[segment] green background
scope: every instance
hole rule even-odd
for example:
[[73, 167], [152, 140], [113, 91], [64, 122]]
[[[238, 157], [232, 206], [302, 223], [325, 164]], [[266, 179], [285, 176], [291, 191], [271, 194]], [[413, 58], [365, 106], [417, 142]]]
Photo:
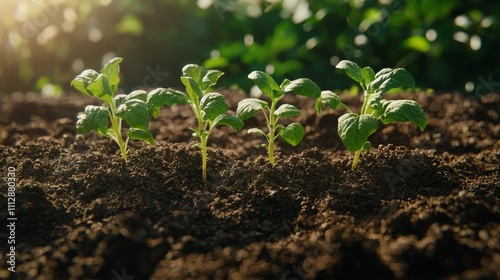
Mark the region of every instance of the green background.
[[318, 83], [322, 89], [347, 89], [354, 83], [334, 67], [341, 59], [349, 59], [363, 66], [370, 66], [377, 71], [385, 67], [403, 67], [415, 75], [417, 88], [480, 94], [500, 90], [500, 32], [499, 28], [500, 2], [493, 1], [423, 0], [353, 0], [349, 1], [329, 0], [285, 0], [281, 1], [247, 0], [162, 0], [158, 1], [106, 0], [77, 1], [73, 0], [16, 1], [0, 0], [0, 44], [0, 93], [35, 91], [50, 94], [71, 90], [70, 81], [85, 68], [99, 69], [112, 56], [123, 56], [121, 87], [126, 90], [157, 87], [178, 87], [182, 66], [190, 62], [221, 70], [226, 73], [220, 80], [219, 85], [227, 87], [237, 86], [248, 91], [251, 85], [246, 75], [254, 70], [265, 70], [277, 80], [307, 77]]

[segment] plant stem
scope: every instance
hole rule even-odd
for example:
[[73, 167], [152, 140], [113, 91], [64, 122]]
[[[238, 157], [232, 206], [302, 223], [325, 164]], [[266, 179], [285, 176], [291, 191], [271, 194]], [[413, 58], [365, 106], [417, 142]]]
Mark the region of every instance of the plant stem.
[[128, 141], [124, 143], [121, 131], [121, 124], [122, 120], [115, 115], [116, 107], [114, 103], [112, 102], [108, 102], [109, 106], [110, 106], [111, 116], [110, 116], [112, 128], [114, 131], [116, 135], [116, 137], [115, 141], [118, 145], [120, 149], [121, 156], [126, 162], [127, 160], [127, 147]]
[[[355, 152], [352, 167], [352, 169], [356, 169], [359, 163], [360, 159], [362, 148], [361, 149]], [[365, 94], [365, 96], [363, 104], [361, 109], [360, 116], [365, 114], [367, 109], [367, 100], [369, 99], [370, 95], [371, 94]]]
[[355, 152], [353, 163], [352, 166], [353, 171], [355, 169], [356, 169], [359, 162], [361, 153], [361, 149]]
[[197, 134], [200, 139], [202, 158], [202, 179], [203, 183], [206, 183], [207, 179], [207, 150], [208, 134], [205, 134], [205, 129], [202, 117], [202, 113], [201, 108], [197, 99], [195, 99], [193, 105], [192, 103], [192, 108], [196, 116], [198, 124], [198, 129]]
[[271, 165], [275, 164], [274, 158], [275, 146], [275, 135], [276, 123], [274, 113], [277, 101], [278, 100], [272, 100], [269, 117], [269, 137], [268, 154], [268, 158]]
[[206, 183], [207, 179], [207, 148], [208, 136], [203, 135], [201, 138], [202, 159], [202, 179], [203, 183]]
[[122, 120], [118, 119], [119, 124], [116, 132], [117, 134], [117, 142], [120, 148], [121, 155], [124, 160], [127, 161], [127, 145], [124, 143], [121, 132], [121, 121]]

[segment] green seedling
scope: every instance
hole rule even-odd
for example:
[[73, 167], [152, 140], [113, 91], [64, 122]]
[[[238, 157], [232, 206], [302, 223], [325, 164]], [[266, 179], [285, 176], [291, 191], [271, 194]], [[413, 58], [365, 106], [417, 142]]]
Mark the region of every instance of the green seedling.
[[[154, 139], [149, 128], [149, 113], [153, 109], [159, 110], [161, 104], [157, 104], [154, 94], [149, 94], [143, 90], [138, 90], [134, 91], [128, 95], [120, 94], [116, 95], [120, 81], [119, 72], [120, 70], [119, 65], [123, 59], [118, 57], [110, 60], [103, 68], [100, 73], [94, 70], [90, 69], [85, 70], [72, 81], [71, 83], [76, 89], [85, 94], [99, 99], [105, 102], [100, 106], [96, 106], [90, 105], [86, 107], [84, 113], [80, 114], [76, 125], [78, 133], [86, 133], [92, 130], [97, 132], [104, 137], [112, 139], [118, 144], [122, 158], [127, 162], [127, 147], [129, 139], [141, 140], [146, 142], [151, 145], [154, 144]], [[129, 126], [126, 139], [124, 140], [122, 134], [122, 120]]]
[[280, 119], [285, 118], [292, 117], [300, 114], [300, 110], [294, 106], [289, 104], [283, 104], [277, 107], [277, 103], [287, 93], [293, 92], [296, 94], [308, 97], [319, 98], [321, 91], [317, 84], [306, 78], [303, 78], [291, 81], [286, 79], [279, 86], [272, 77], [265, 73], [260, 71], [254, 71], [247, 76], [252, 80], [263, 93], [271, 99], [271, 106], [268, 102], [255, 98], [251, 98], [245, 99], [239, 102], [236, 114], [243, 121], [248, 119], [256, 114], [257, 112], [262, 111], [265, 117], [267, 125], [267, 134], [259, 128], [250, 128], [247, 133], [254, 133], [262, 135], [267, 139], [267, 144], [262, 144], [262, 146], [267, 148], [269, 162], [274, 166], [275, 160], [274, 161], [275, 141], [279, 135], [288, 143], [294, 146], [300, 143], [305, 133], [303, 126], [298, 123], [292, 123], [285, 127], [278, 123]]
[[414, 78], [408, 71], [402, 68], [397, 68], [393, 69], [387, 68], [381, 70], [375, 74], [371, 67], [360, 68], [356, 63], [346, 60], [339, 62], [336, 68], [344, 70], [347, 75], [360, 84], [364, 92], [364, 100], [360, 114], [354, 113], [348, 106], [343, 103], [338, 95], [330, 91], [322, 91], [321, 96], [316, 103], [316, 109], [320, 114], [324, 104], [333, 109], [340, 107], [345, 109], [349, 112], [340, 117], [338, 121], [338, 133], [348, 151], [355, 152], [352, 169], [356, 168], [359, 162], [360, 156], [362, 151], [367, 151], [372, 147], [367, 138], [378, 129], [379, 121], [384, 124], [388, 124], [394, 122], [410, 122], [416, 125], [423, 131], [426, 127], [427, 121], [426, 115], [420, 105], [416, 102], [412, 100], [384, 100], [382, 94], [394, 89], [414, 87]]
[[183, 67], [181, 81], [184, 85], [186, 89], [186, 93], [171, 89], [157, 89], [153, 91], [156, 103], [169, 106], [176, 104], [189, 104], [193, 111], [197, 120], [197, 128], [193, 128], [193, 136], [198, 137], [200, 141], [196, 146], [201, 146], [202, 156], [202, 179], [205, 183], [207, 179], [207, 144], [209, 136], [213, 128], [217, 126], [226, 125], [232, 127], [239, 132], [243, 127], [243, 123], [240, 119], [233, 115], [227, 114], [228, 107], [225, 97], [218, 93], [209, 91], [211, 87], [215, 85], [217, 81], [224, 73], [217, 70], [207, 70], [197, 65], [189, 64]]

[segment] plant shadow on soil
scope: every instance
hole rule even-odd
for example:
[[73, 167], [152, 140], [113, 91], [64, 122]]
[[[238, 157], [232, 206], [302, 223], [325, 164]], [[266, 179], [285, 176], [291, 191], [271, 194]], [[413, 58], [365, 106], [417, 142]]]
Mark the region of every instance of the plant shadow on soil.
[[[500, 121], [500, 96], [493, 94], [477, 98], [446, 94], [436, 95], [406, 94], [402, 97], [414, 99], [422, 105], [430, 120], [424, 133], [406, 122], [383, 126], [370, 138], [375, 148], [370, 153], [364, 154], [357, 170], [350, 170], [352, 155], [344, 150], [336, 131], [337, 119], [343, 112], [328, 110], [319, 115], [315, 114], [313, 101], [295, 96], [286, 97], [284, 101], [302, 109], [303, 113], [292, 121], [302, 122], [306, 130], [305, 140], [295, 148], [277, 141], [277, 164], [271, 167], [267, 162], [260, 137], [243, 132], [237, 133], [225, 127], [215, 130], [209, 141], [209, 177], [206, 185], [201, 182], [201, 157], [198, 150], [191, 148], [193, 138], [189, 129], [195, 123], [187, 106], [164, 108], [150, 126], [158, 142], [152, 146], [131, 141], [128, 163], [123, 162], [115, 145], [94, 133], [79, 135], [75, 133], [76, 114], [93, 101], [79, 96], [50, 99], [31, 94], [15, 94], [3, 100], [0, 122], [1, 165], [4, 173], [9, 165], [16, 168], [17, 189], [16, 194], [16, 253], [17, 259], [16, 276], [20, 279], [182, 279], [430, 279], [449, 278], [472, 279], [500, 279]], [[232, 111], [244, 95], [238, 92], [224, 91]], [[257, 115], [246, 122], [246, 128], [264, 125], [263, 116]], [[346, 103], [355, 107], [361, 104], [358, 97], [346, 97]], [[7, 277], [6, 255], [2, 253], [2, 275]], [[1, 205], [7, 205], [6, 191], [2, 183]], [[1, 211], [1, 219], [6, 221], [6, 214]]]

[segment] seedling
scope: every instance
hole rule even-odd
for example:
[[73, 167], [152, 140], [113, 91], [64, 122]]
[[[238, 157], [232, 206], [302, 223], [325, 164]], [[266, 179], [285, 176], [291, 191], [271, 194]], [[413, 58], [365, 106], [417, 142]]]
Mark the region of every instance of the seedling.
[[396, 69], [385, 68], [376, 73], [369, 67], [360, 68], [356, 63], [346, 60], [339, 62], [336, 68], [344, 70], [347, 75], [359, 83], [364, 91], [364, 101], [359, 115], [353, 112], [348, 106], [343, 103], [338, 95], [330, 91], [321, 91], [321, 97], [317, 100], [316, 107], [318, 113], [322, 111], [323, 103], [334, 109], [340, 107], [345, 109], [349, 112], [340, 117], [338, 121], [338, 133], [348, 151], [355, 152], [352, 169], [356, 168], [359, 162], [360, 156], [362, 151], [368, 151], [371, 147], [368, 137], [376, 131], [380, 121], [384, 124], [388, 124], [394, 122], [410, 122], [416, 125], [423, 131], [427, 123], [427, 119], [423, 110], [419, 104], [412, 100], [385, 100], [381, 95], [393, 89], [414, 87], [414, 78], [409, 72], [402, 68], [394, 68]]
[[255, 115], [258, 111], [262, 111], [265, 117], [268, 134], [258, 128], [250, 128], [247, 133], [254, 133], [262, 135], [267, 139], [267, 144], [262, 144], [262, 146], [267, 148], [269, 162], [274, 165], [275, 140], [279, 135], [288, 143], [294, 146], [300, 143], [305, 133], [303, 126], [298, 123], [292, 123], [285, 127], [278, 123], [280, 119], [295, 116], [300, 114], [300, 110], [294, 106], [289, 104], [282, 104], [277, 109], [277, 103], [287, 93], [293, 92], [299, 95], [316, 98], [320, 96], [321, 91], [317, 84], [306, 78], [303, 78], [291, 81], [286, 78], [279, 87], [272, 77], [265, 73], [260, 71], [254, 71], [247, 76], [252, 80], [263, 93], [271, 99], [271, 106], [265, 101], [255, 98], [251, 98], [245, 99], [239, 102], [236, 114], [243, 121]]
[[[154, 94], [149, 94], [143, 90], [137, 90], [127, 95], [122, 94], [116, 95], [120, 81], [119, 72], [120, 70], [119, 65], [123, 59], [118, 57], [110, 60], [103, 68], [99, 74], [96, 70], [89, 69], [85, 70], [72, 81], [71, 83], [76, 89], [85, 94], [99, 99], [104, 101], [103, 106], [96, 106], [90, 105], [85, 108], [85, 112], [79, 115], [76, 125], [78, 133], [86, 133], [92, 130], [96, 131], [104, 137], [112, 139], [118, 144], [122, 158], [127, 162], [127, 147], [129, 139], [141, 140], [146, 142], [151, 145], [155, 142], [149, 127], [149, 113], [152, 109], [159, 110], [160, 105], [156, 100]], [[122, 132], [122, 120], [128, 125], [127, 136], [124, 142]]]
[[171, 106], [175, 104], [189, 104], [195, 115], [198, 124], [197, 128], [193, 128], [193, 136], [198, 137], [200, 141], [197, 145], [201, 146], [202, 156], [202, 179], [205, 183], [207, 179], [207, 144], [209, 136], [213, 128], [217, 126], [226, 125], [234, 128], [235, 130], [240, 131], [243, 127], [243, 122], [235, 116], [227, 114], [228, 106], [224, 96], [215, 92], [209, 92], [210, 88], [215, 85], [217, 81], [224, 73], [217, 70], [207, 70], [197, 65], [189, 64], [182, 68], [183, 75], [180, 79], [185, 86], [187, 94], [173, 89], [157, 89], [153, 91], [155, 103]]

